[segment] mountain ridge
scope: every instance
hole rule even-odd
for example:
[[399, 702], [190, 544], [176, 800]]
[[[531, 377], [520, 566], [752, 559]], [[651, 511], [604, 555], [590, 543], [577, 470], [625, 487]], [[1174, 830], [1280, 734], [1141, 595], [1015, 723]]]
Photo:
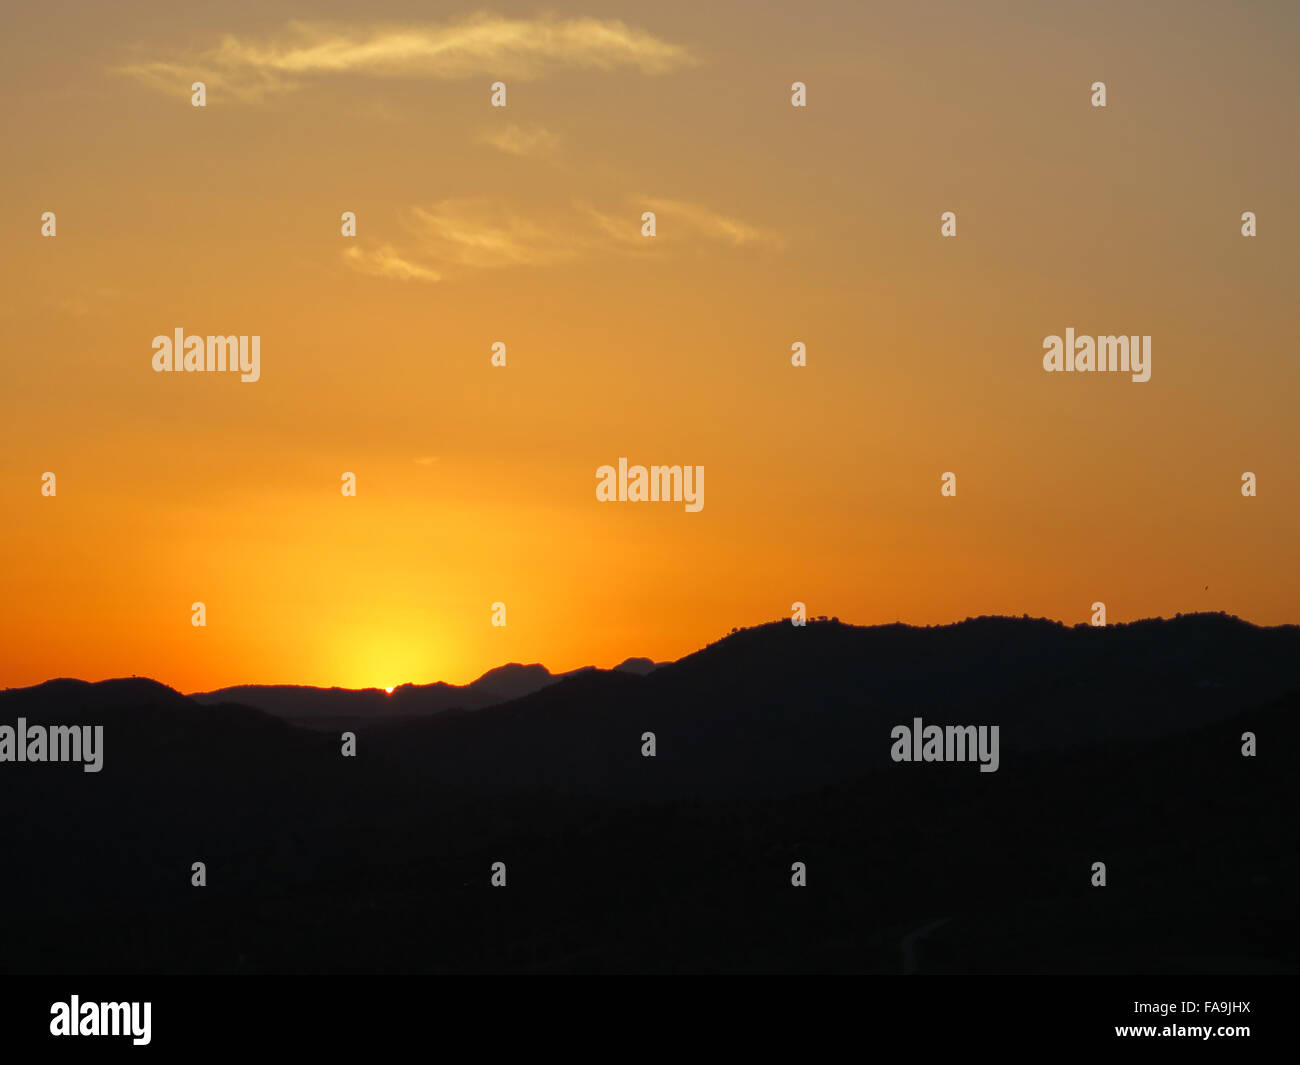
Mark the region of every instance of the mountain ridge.
[[[0, 850], [7, 862], [0, 905], [25, 917], [10, 929], [0, 971], [188, 972], [691, 971], [897, 971], [900, 939], [938, 915], [952, 920], [926, 939], [924, 968], [941, 971], [1206, 971], [1227, 957], [1254, 971], [1300, 971], [1293, 940], [1299, 783], [1289, 755], [1300, 741], [1300, 627], [1262, 628], [1214, 614], [1099, 629], [1023, 619], [978, 619], [941, 629], [778, 623], [742, 630], [650, 673], [586, 669], [492, 707], [309, 729], [234, 702], [204, 705], [149, 679], [65, 680], [0, 693], [0, 724], [103, 724], [103, 771], [37, 761], [0, 763]], [[1000, 769], [986, 775], [969, 762], [893, 763], [890, 728], [916, 716], [933, 723], [1000, 726]], [[509, 894], [499, 894], [488, 879], [495, 861], [509, 865]], [[1112, 881], [1103, 893], [1089, 883], [1092, 862], [1106, 861]], [[809, 894], [791, 889], [792, 863], [807, 863]], [[194, 862], [206, 863], [209, 886], [196, 891], [190, 879]], [[1258, 758], [1242, 749], [1246, 732], [1258, 738]]]

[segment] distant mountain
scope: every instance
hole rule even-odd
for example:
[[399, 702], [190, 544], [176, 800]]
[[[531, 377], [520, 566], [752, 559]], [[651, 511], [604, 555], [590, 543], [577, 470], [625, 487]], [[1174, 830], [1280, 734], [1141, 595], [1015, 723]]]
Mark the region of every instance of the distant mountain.
[[53, 705], [82, 707], [99, 710], [127, 707], [137, 708], [159, 705], [184, 705], [187, 698], [168, 686], [147, 678], [133, 677], [114, 679], [93, 683], [77, 679], [57, 678], [26, 688], [4, 689], [0, 694], [6, 706], [20, 709]]
[[[450, 688], [459, 704], [320, 731], [320, 704], [334, 698], [344, 722], [362, 697], [385, 707], [397, 694], [250, 687], [250, 693], [304, 693], [311, 730], [250, 706], [190, 698], [141, 677], [94, 684], [65, 680], [0, 693], [0, 726], [103, 724], [104, 767], [0, 762], [0, 911], [24, 915], [7, 930], [0, 972], [168, 972], [833, 971], [1066, 972], [1300, 972], [1294, 917], [1300, 839], [1300, 627], [1259, 628], [1220, 614], [1093, 628], [1026, 619], [982, 618], [937, 628], [776, 623], [739, 631], [671, 665], [553, 675], [540, 666], [507, 665], [462, 688], [435, 684], [405, 694], [413, 707]], [[989, 775], [968, 764], [901, 764], [890, 761], [891, 729], [916, 717], [930, 724], [999, 725], [1001, 768]], [[509, 865], [508, 892], [488, 886], [492, 862]], [[808, 889], [791, 887], [792, 862], [807, 863]], [[1108, 863], [1106, 890], [1089, 884], [1093, 862]], [[206, 863], [208, 887], [190, 887], [193, 862]], [[342, 730], [356, 731], [356, 757], [342, 757]], [[1257, 736], [1258, 757], [1242, 757], [1244, 732]]]
[[405, 684], [395, 688], [391, 694], [378, 688], [363, 689], [323, 688], [288, 685], [244, 685], [190, 695], [199, 704], [238, 703], [254, 707], [304, 727], [333, 728], [356, 724], [371, 724], [380, 719], [422, 717], [453, 710], [475, 710], [528, 695], [586, 669], [553, 675], [544, 665], [511, 663], [490, 670], [468, 685], [459, 686], [441, 682], [425, 685]]
[[[256, 708], [304, 727], [327, 728], [372, 725], [381, 720], [425, 717], [451, 710], [476, 710], [526, 696], [569, 677], [601, 670], [585, 667], [554, 675], [544, 665], [512, 663], [494, 668], [467, 685], [460, 686], [439, 682], [426, 685], [405, 684], [395, 688], [391, 694], [383, 689], [353, 689], [284, 685], [246, 685], [193, 694], [189, 697], [200, 704], [237, 703]], [[628, 658], [612, 670], [645, 676], [659, 667], [649, 658]]]
[[652, 672], [659, 666], [650, 659], [646, 658], [629, 657], [618, 665], [614, 667], [614, 671], [630, 673], [643, 676]]

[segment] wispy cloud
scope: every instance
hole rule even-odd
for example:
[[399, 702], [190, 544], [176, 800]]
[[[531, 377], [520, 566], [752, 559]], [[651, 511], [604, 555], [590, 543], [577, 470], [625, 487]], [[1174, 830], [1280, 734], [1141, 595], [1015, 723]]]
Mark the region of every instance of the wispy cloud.
[[355, 246], [350, 247], [343, 253], [345, 262], [355, 270], [367, 275], [402, 281], [416, 281], [435, 282], [441, 280], [441, 275], [434, 270], [406, 259], [389, 245], [383, 245], [375, 249], [365, 250]]
[[[694, 203], [652, 197], [632, 200], [624, 211], [613, 212], [580, 202], [558, 211], [538, 211], [530, 215], [485, 199], [453, 199], [409, 210], [403, 220], [409, 236], [396, 247], [388, 242], [370, 250], [355, 246], [342, 253], [347, 265], [371, 276], [392, 278], [397, 281], [440, 281], [449, 274], [510, 267], [540, 267], [603, 255], [656, 255], [665, 248], [722, 243], [732, 247], [784, 247], [778, 234]], [[641, 236], [641, 208], [658, 212], [659, 231], [672, 237], [651, 239]]]
[[630, 251], [640, 248], [650, 249], [650, 244], [640, 233], [640, 214], [630, 210], [619, 213], [604, 211], [586, 203], [578, 203], [575, 208], [581, 220], [593, 233], [598, 234], [602, 244]]
[[402, 220], [408, 233], [399, 250], [388, 243], [368, 252], [354, 246], [345, 253], [346, 264], [364, 273], [403, 280], [439, 281], [445, 272], [556, 264], [569, 261], [592, 249], [590, 235], [543, 215], [535, 218], [484, 199], [449, 199], [433, 205], [411, 208]]
[[[530, 215], [486, 199], [453, 199], [410, 209], [403, 220], [409, 235], [398, 247], [387, 243], [367, 252], [354, 245], [343, 255], [348, 265], [364, 273], [401, 280], [438, 280], [451, 273], [512, 267], [553, 265], [606, 254], [649, 255], [690, 242], [700, 245], [721, 243], [732, 247], [781, 246], [781, 239], [774, 233], [694, 203], [652, 197], [630, 200], [628, 208], [617, 212], [578, 202], [566, 209], [538, 211]], [[651, 239], [641, 236], [641, 210], [656, 210], [659, 232], [671, 234], [666, 244], [658, 237]]]
[[776, 234], [694, 203], [651, 197], [642, 200], [649, 210], [656, 212], [656, 221], [667, 230], [666, 235], [671, 235], [671, 229], [674, 224], [689, 233], [736, 246], [763, 245], [780, 246], [781, 242]]
[[410, 219], [421, 252], [435, 261], [475, 268], [491, 268], [521, 265], [545, 265], [572, 259], [586, 247], [584, 235], [543, 213], [535, 217], [483, 200], [444, 200], [434, 206], [412, 208]]
[[500, 129], [486, 131], [478, 137], [479, 142], [488, 145], [508, 154], [519, 156], [548, 156], [554, 154], [559, 145], [559, 136], [540, 126], [527, 129], [509, 122]]
[[684, 236], [698, 243], [722, 242], [736, 247], [761, 245], [776, 248], [782, 247], [784, 241], [774, 232], [748, 223], [693, 202], [642, 195], [628, 200], [631, 211], [615, 214], [583, 204], [581, 209], [591, 224], [613, 244], [645, 246], [652, 243], [641, 236], [641, 211], [655, 211], [657, 236], [654, 243], [666, 241], [670, 245], [679, 245]]
[[663, 74], [697, 62], [688, 49], [618, 20], [541, 18], [519, 19], [480, 14], [454, 22], [427, 25], [356, 27], [291, 21], [278, 35], [257, 39], [228, 35], [208, 49], [176, 57], [143, 59], [114, 69], [160, 91], [187, 92], [195, 79], [238, 99], [252, 101], [300, 88], [308, 79], [340, 75], [451, 80], [480, 76], [529, 80], [566, 68]]

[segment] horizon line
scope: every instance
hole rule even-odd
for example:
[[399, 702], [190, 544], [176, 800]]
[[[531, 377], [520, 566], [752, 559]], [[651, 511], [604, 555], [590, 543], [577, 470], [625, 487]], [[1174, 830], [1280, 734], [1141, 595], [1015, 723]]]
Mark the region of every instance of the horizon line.
[[[656, 661], [652, 656], [628, 655], [612, 666], [602, 667], [590, 664], [553, 672], [545, 663], [510, 661], [492, 667], [463, 684], [440, 680], [403, 682], [399, 684], [352, 687], [294, 682], [240, 682], [201, 690], [185, 691], [147, 674], [113, 675], [94, 680], [70, 676], [54, 676], [32, 684], [2, 687], [0, 691], [23, 691], [62, 681], [93, 685], [125, 680], [147, 680], [188, 698], [242, 688], [293, 688], [325, 691], [394, 693], [403, 688], [425, 688], [440, 685], [456, 688], [471, 687], [493, 672], [512, 667], [526, 668], [539, 667], [556, 680], [586, 671], [613, 672], [628, 661], [649, 661], [657, 669], [669, 666], [749, 631], [781, 625], [797, 628], [788, 616], [750, 625], [733, 627], [729, 632], [675, 659]], [[920, 631], [951, 628], [982, 621], [1030, 622], [1045, 623], [1069, 630], [1123, 628], [1156, 622], [1166, 623], [1202, 618], [1220, 618], [1260, 630], [1300, 628], [1300, 623], [1286, 622], [1274, 625], [1262, 625], [1222, 610], [1176, 613], [1171, 618], [1160, 615], [1123, 621], [1108, 621], [1103, 625], [1094, 625], [1086, 621], [1072, 623], [1041, 616], [997, 614], [970, 615], [958, 621], [922, 625], [899, 621], [861, 624], [826, 615], [808, 616], [806, 626], [836, 625], [857, 629], [905, 628]]]

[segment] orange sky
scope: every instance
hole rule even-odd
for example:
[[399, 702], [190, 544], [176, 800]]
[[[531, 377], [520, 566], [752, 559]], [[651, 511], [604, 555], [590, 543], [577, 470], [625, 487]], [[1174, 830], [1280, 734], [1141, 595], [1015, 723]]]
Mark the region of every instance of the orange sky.
[[[788, 615], [791, 602], [854, 622], [940, 623], [995, 612], [1085, 621], [1099, 599], [1113, 620], [1219, 608], [1265, 624], [1300, 621], [1300, 376], [1295, 359], [1300, 15], [1292, 5], [1015, 5], [705, 4], [500, 6], [431, 14], [426, 4], [297, 5], [257, 2], [186, 12], [168, 4], [52, 5], [9, 17], [0, 45], [5, 154], [0, 219], [0, 685], [141, 673], [188, 691], [246, 682], [370, 685], [469, 679], [506, 660], [609, 666], [629, 655], [677, 658], [737, 626]], [[1152, 335], [1153, 378], [1043, 373], [1042, 339], [1066, 331]], [[174, 331], [261, 336], [261, 380], [151, 371], [152, 338]], [[618, 460], [705, 466], [705, 508], [596, 502], [595, 470]], [[958, 236], [939, 237], [943, 210], [958, 212]], [[194, 79], [208, 81], [208, 107], [189, 105]], [[808, 84], [808, 108], [790, 107], [792, 81]], [[957, 473], [957, 498], [940, 498], [940, 473]], [[1239, 235], [1243, 210], [1257, 212], [1259, 236]], [[489, 106], [494, 80], [508, 83], [508, 107]], [[1108, 83], [1108, 107], [1088, 105], [1095, 80]], [[1240, 496], [1242, 472], [1258, 474], [1258, 498]], [[357, 237], [340, 236], [342, 211], [358, 213]], [[657, 212], [658, 236], [640, 236], [642, 211]], [[41, 212], [57, 213], [57, 237], [40, 236]], [[807, 344], [808, 367], [790, 367], [792, 342]], [[340, 495], [342, 472], [358, 474], [357, 498]], [[505, 369], [488, 364], [496, 340], [509, 348]], [[191, 602], [206, 603], [208, 626], [191, 626]], [[507, 603], [507, 627], [489, 625], [496, 600]], [[57, 474], [57, 497], [40, 494], [45, 470]]]

